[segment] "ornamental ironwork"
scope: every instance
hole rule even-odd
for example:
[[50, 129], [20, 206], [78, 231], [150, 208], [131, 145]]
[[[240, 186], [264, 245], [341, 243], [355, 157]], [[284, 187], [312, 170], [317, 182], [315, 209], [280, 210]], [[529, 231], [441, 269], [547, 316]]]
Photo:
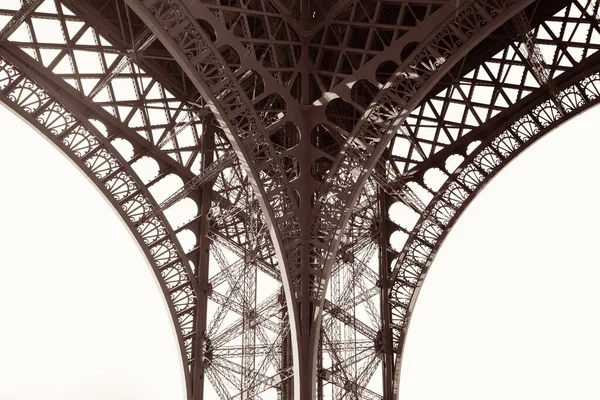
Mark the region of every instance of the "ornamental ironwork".
[[159, 281], [177, 331], [189, 399], [398, 399], [402, 356], [411, 314], [424, 278], [448, 231], [482, 187], [515, 156], [550, 130], [600, 101], [600, 13], [598, 0], [293, 0], [3, 0], [0, 6], [0, 100], [46, 136], [97, 185], [132, 231]]

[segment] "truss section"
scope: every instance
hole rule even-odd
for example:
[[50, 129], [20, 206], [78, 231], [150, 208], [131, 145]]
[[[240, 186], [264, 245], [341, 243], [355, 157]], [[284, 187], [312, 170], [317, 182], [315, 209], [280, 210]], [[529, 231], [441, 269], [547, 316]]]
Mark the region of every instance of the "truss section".
[[[472, 130], [491, 118], [514, 106], [520, 100], [540, 87], [540, 80], [532, 70], [523, 51], [523, 45], [518, 40], [514, 40], [468, 71], [453, 71], [446, 80], [453, 83], [442, 90], [432, 94], [429, 99], [413, 110], [404, 125], [404, 129], [400, 130], [392, 142], [390, 160], [394, 161], [397, 169], [403, 173], [416, 174], [430, 164], [429, 159], [446, 148], [454, 148], [458, 140]], [[586, 21], [580, 18], [583, 10], [594, 6], [595, 2], [577, 2], [567, 7], [572, 17], [565, 17], [559, 13], [551, 15], [532, 29], [530, 35], [542, 57], [543, 67], [548, 78], [555, 79], [575, 65], [595, 52], [598, 48], [596, 24], [588, 11]], [[498, 32], [504, 35], [508, 33]]]
[[[201, 162], [200, 139], [202, 132], [202, 115], [209, 114], [202, 99], [197, 93], [190, 94], [183, 91], [182, 83], [177, 83], [156, 60], [157, 55], [157, 40], [146, 27], [142, 29], [135, 25], [134, 16], [124, 8], [116, 7], [121, 19], [114, 22], [106, 20], [101, 11], [114, 8], [114, 4], [110, 6], [98, 6], [97, 2], [73, 2], [74, 6], [53, 0], [30, 2], [29, 6], [20, 8], [20, 1], [9, 0], [0, 5], [0, 16], [10, 24], [5, 27], [5, 36], [0, 38], [14, 44], [56, 75], [117, 118], [142, 137], [190, 170], [197, 173]], [[114, 35], [118, 25], [123, 29], [122, 36]], [[163, 49], [163, 56], [169, 54]]]
[[[458, 126], [456, 138], [404, 175], [405, 183], [418, 193], [426, 208], [418, 214], [400, 202], [392, 205], [398, 225], [392, 244], [400, 253], [390, 265], [392, 287], [389, 296], [394, 336], [394, 351], [401, 355], [411, 314], [420, 288], [438, 249], [449, 230], [465, 208], [486, 183], [505, 165], [528, 146], [561, 123], [598, 102], [598, 45], [600, 32], [598, 22], [598, 2], [584, 0], [570, 4], [532, 30], [531, 35], [541, 50], [556, 91], [551, 91], [537, 80], [532, 67], [519, 51], [520, 43], [515, 41], [423, 104], [413, 115], [419, 115], [420, 122], [409, 118], [411, 128], [425, 129], [429, 126], [440, 135]], [[470, 124], [464, 124], [465, 115], [479, 112], [477, 120]], [[399, 380], [401, 358], [397, 357], [396, 373]], [[433, 108], [441, 102], [445, 104], [444, 108]], [[462, 120], [455, 125], [451, 118]], [[454, 112], [447, 110], [457, 104]]]
[[[407, 33], [398, 43], [402, 43], [407, 50], [402, 57], [398, 58], [392, 74], [378, 86], [365, 78], [373, 76], [373, 64], [369, 65], [370, 75], [359, 70], [352, 75], [353, 86], [351, 90], [330, 101], [326, 108], [326, 116], [337, 132], [344, 140], [324, 179], [325, 185], [318, 192], [310, 238], [314, 238], [311, 256], [322, 269], [325, 280], [334, 278], [330, 274], [332, 254], [336, 254], [338, 250], [335, 238], [343, 232], [350, 215], [349, 210], [353, 209], [364, 186], [387, 147], [391, 138], [408, 115], [403, 111], [412, 109], [425, 97], [426, 93], [470, 47], [475, 45], [474, 39], [490, 33], [507, 20], [502, 18], [495, 20], [498, 15], [508, 16], [519, 9], [508, 2], [466, 4], [463, 8], [455, 9], [444, 19], [444, 11], [449, 12], [449, 8], [442, 8], [432, 16], [441, 30], [428, 33], [418, 43], [412, 42], [419, 31]], [[392, 377], [394, 358], [391, 347], [387, 347], [385, 352], [379, 355], [379, 360], [385, 359], [380, 372], [386, 379], [377, 389], [390, 398], [398, 386]], [[379, 340], [390, 346], [390, 330], [393, 323], [391, 312], [380, 310], [379, 317], [382, 321], [378, 327], [385, 326], [387, 331], [380, 333]], [[365, 387], [356, 381], [344, 379], [349, 382], [341, 392], [353, 398], [360, 398], [360, 387]], [[407, 196], [404, 202], [423, 210], [424, 201], [409, 202]], [[381, 260], [387, 259], [387, 249], [380, 249]], [[379, 63], [379, 68], [387, 62], [374, 57]], [[324, 293], [317, 290], [313, 297], [318, 298]], [[385, 305], [388, 300], [378, 299], [380, 305]], [[380, 270], [376, 271], [385, 276], [388, 272]], [[414, 193], [411, 188], [403, 193]], [[324, 325], [322, 329], [329, 329]]]
[[[358, 1], [343, 2], [343, 7], [338, 6], [326, 21], [320, 21], [311, 37], [308, 49], [311, 66], [310, 77], [311, 97], [312, 101], [317, 100], [324, 93], [331, 91], [377, 56], [381, 56], [386, 50], [428, 17], [446, 3], [446, 0], [434, 0], [419, 2], [387, 1]], [[377, 80], [385, 82], [395, 72], [394, 63], [390, 62], [377, 69]]]
[[[206, 10], [214, 15], [222, 27], [231, 33], [244, 46], [245, 50], [255, 58], [270, 75], [290, 92], [296, 95], [302, 86], [301, 63], [302, 46], [296, 21], [292, 16], [292, 10], [287, 9], [284, 2], [258, 1], [237, 1], [219, 0], [206, 5]], [[203, 27], [210, 27], [210, 23], [201, 19]]]
[[[108, 194], [112, 193], [118, 202], [112, 202], [132, 228], [161, 281], [177, 327], [190, 394], [194, 389], [191, 378], [187, 376], [197, 363], [205, 339], [197, 331], [197, 302], [207, 296], [206, 282], [197, 283], [199, 268], [215, 270], [219, 264], [202, 262], [199, 256], [206, 242], [225, 243], [239, 253], [248, 253], [247, 229], [250, 202], [239, 202], [234, 196], [236, 186], [246, 198], [249, 188], [228, 142], [218, 131], [208, 158], [202, 140], [211, 127], [198, 105], [183, 101], [181, 91], [171, 92], [161, 83], [166, 80], [158, 67], [147, 73], [139, 66], [149, 64], [138, 56], [144, 51], [140, 47], [124, 48], [99, 32], [106, 32], [108, 22], [93, 20], [77, 15], [62, 3], [51, 0], [45, 2], [2, 4], [3, 40], [0, 51], [6, 66], [6, 102], [14, 108], [11, 101], [21, 107], [21, 112], [32, 112], [42, 115], [63, 141], [73, 154], [84, 159], [80, 164], [99, 171], [96, 175], [86, 173]], [[271, 253], [272, 245], [269, 237], [260, 243], [264, 257], [255, 256], [274, 279], [280, 279]], [[219, 235], [209, 233], [203, 238], [199, 237], [202, 215], [198, 214], [203, 197], [212, 200], [204, 211], [213, 229], [219, 231]], [[44, 88], [50, 88], [69, 104], [54, 107], [45, 93]], [[71, 112], [78, 115], [77, 119], [91, 131], [78, 136], [79, 126], [70, 121]], [[46, 116], [45, 111], [36, 101], [49, 109], [57, 107], [57, 115]], [[147, 31], [139, 34], [147, 39], [149, 50], [154, 39]], [[189, 139], [185, 147], [187, 156], [181, 157], [185, 136]], [[199, 193], [206, 185], [210, 189], [205, 197]], [[107, 143], [111, 151], [98, 147], [98, 143]], [[44, 33], [42, 42], [37, 38], [36, 29]], [[100, 92], [107, 93], [106, 101], [99, 99]], [[78, 8], [87, 9], [79, 2]]]
[[192, 350], [191, 341], [184, 339], [194, 331], [193, 319], [195, 304], [195, 283], [191, 278], [190, 267], [184, 252], [176, 241], [171, 224], [162, 216], [157, 216], [136, 227], [143, 214], [157, 205], [145, 182], [138, 175], [130, 163], [119, 154], [114, 145], [114, 140], [108, 139], [108, 127], [97, 120], [92, 119], [66, 95], [60, 91], [60, 86], [52, 84], [23, 65], [15, 65], [3, 51], [0, 55], [0, 96], [3, 102], [46, 136], [70, 158], [94, 183], [110, 201], [134, 235], [149, 261], [165, 296], [175, 325], [183, 359], [191, 358]]
[[162, 286], [178, 333], [190, 399], [391, 399], [397, 397], [401, 356], [412, 309], [432, 259], [454, 221], [486, 182], [523, 149], [563, 121], [596, 103], [600, 92], [598, 2], [594, 0], [511, 1], [381, 0], [284, 1], [276, 0], [4, 0], [0, 6], [0, 97], [72, 158], [111, 201], [141, 244]]
[[382, 325], [379, 305], [380, 299], [380, 286], [378, 266], [378, 255], [381, 244], [379, 227], [380, 217], [377, 202], [377, 187], [372, 181], [365, 188], [349, 222], [349, 227], [343, 237], [338, 257], [332, 271], [326, 298], [324, 304], [324, 312], [319, 345], [317, 377], [320, 397], [333, 399], [356, 398], [384, 399], [381, 382], [381, 365], [384, 351], [382, 343]]
[[[218, 237], [213, 237], [209, 267], [209, 289], [207, 315], [207, 325], [204, 335], [203, 355], [208, 382], [204, 383], [204, 397], [209, 398], [223, 398], [275, 396], [282, 380], [288, 380], [292, 375], [288, 366], [282, 365], [282, 343], [289, 333], [289, 325], [281, 283], [281, 279], [275, 263], [267, 227], [260, 213], [257, 199], [251, 191], [242, 190], [237, 201], [249, 204], [243, 210], [248, 213], [244, 226], [229, 222], [230, 215], [217, 214], [210, 220], [220, 226]], [[234, 232], [244, 228], [243, 232]]]
[[[288, 100], [292, 100], [282, 85], [253, 57], [245, 57], [250, 52], [234, 36], [231, 30], [201, 3], [194, 3], [190, 10], [178, 1], [128, 1], [129, 5], [146, 21], [153, 26], [155, 32], [179, 61], [216, 114], [227, 137], [240, 158], [244, 160], [251, 183], [257, 192], [268, 223], [277, 227], [278, 231], [274, 240], [277, 251], [283, 252], [284, 243], [288, 243], [299, 236], [299, 228], [296, 215], [297, 197], [289, 183], [297, 177], [294, 157], [288, 154], [288, 150], [297, 144], [297, 127], [286, 119]], [[218, 46], [218, 37], [231, 45]]]

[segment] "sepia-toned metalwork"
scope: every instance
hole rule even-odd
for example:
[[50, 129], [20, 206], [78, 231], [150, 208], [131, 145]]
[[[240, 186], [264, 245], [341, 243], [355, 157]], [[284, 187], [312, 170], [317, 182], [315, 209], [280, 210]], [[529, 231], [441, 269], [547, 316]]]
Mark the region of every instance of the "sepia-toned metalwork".
[[159, 282], [178, 335], [188, 399], [398, 399], [403, 349], [413, 307], [436, 252], [458, 217], [483, 186], [521, 151], [558, 125], [600, 101], [600, 3], [593, 0], [1, 0], [0, 5], [0, 100], [55, 144], [97, 185], [135, 236]]

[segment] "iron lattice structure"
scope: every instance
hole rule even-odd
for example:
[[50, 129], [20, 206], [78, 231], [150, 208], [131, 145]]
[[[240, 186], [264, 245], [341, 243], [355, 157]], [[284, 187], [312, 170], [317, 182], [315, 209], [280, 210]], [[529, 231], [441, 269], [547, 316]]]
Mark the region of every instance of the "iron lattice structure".
[[600, 11], [596, 0], [4, 0], [0, 4], [0, 99], [59, 147], [102, 191], [136, 237], [160, 283], [178, 335], [189, 399], [397, 399], [403, 349], [412, 309], [431, 262], [448, 231], [479, 190], [516, 155], [559, 124], [600, 101]]

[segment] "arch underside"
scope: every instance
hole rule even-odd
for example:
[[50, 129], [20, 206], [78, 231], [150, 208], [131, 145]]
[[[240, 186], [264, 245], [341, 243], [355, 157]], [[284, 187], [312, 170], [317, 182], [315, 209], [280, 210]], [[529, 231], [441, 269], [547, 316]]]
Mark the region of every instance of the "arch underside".
[[[329, 63], [332, 50], [349, 55], [343, 47], [361, 51], [349, 36], [335, 46], [327, 42], [327, 26], [317, 24], [309, 46], [302, 48], [294, 18], [277, 16], [286, 11], [279, 2], [248, 5], [263, 9], [249, 10], [214, 2], [206, 21], [178, 22], [160, 36], [121, 1], [46, 0], [0, 5], [0, 100], [54, 142], [99, 187], [136, 237], [157, 277], [170, 310], [180, 345], [189, 398], [293, 398], [298, 371], [293, 335], [300, 335], [302, 304], [322, 304], [322, 320], [316, 327], [316, 395], [325, 398], [391, 398], [397, 395], [402, 352], [411, 313], [426, 273], [446, 234], [475, 195], [504, 165], [554, 127], [597, 102], [600, 97], [600, 33], [597, 1], [552, 2], [545, 14], [533, 6], [524, 10], [529, 23], [527, 40], [536, 44], [545, 62], [542, 73], [527, 55], [529, 50], [516, 23], [498, 21], [477, 2], [463, 4], [461, 20], [444, 19], [444, 1], [432, 1], [422, 9], [398, 6], [397, 24], [414, 24], [414, 34], [397, 29], [379, 51], [373, 42], [362, 43], [365, 56], [348, 71], [343, 62]], [[232, 20], [227, 40], [219, 39], [186, 61], [161, 41], [175, 36], [178, 28], [195, 29], [205, 38], [227, 35], [224, 16]], [[359, 1], [346, 1], [324, 13], [330, 26], [365, 27], [357, 18]], [[303, 127], [305, 100], [319, 105], [318, 144]], [[393, 2], [380, 1], [370, 16], [383, 31]], [[417, 22], [427, 20], [450, 24], [453, 35], [436, 36]], [[471, 13], [489, 18], [462, 38], [459, 27]], [[303, 54], [318, 54], [311, 79], [299, 74]], [[211, 62], [225, 64], [227, 71], [214, 72], [206, 62], [201, 69], [190, 64], [219, 49]], [[292, 255], [307, 252], [316, 260], [309, 275], [298, 272], [308, 267]], [[254, 29], [261, 24], [286, 28], [262, 38]], [[508, 7], [511, 16], [527, 4], [511, 9], [512, 2], [496, 2], [494, 7]], [[418, 37], [425, 44], [399, 56]], [[313, 244], [298, 247], [298, 234]], [[347, 82], [361, 82], [349, 93]], [[191, 43], [190, 34], [175, 43]], [[148, 3], [188, 4], [168, 0]], [[302, 134], [292, 141], [295, 128]], [[345, 16], [343, 5], [354, 14]]]

